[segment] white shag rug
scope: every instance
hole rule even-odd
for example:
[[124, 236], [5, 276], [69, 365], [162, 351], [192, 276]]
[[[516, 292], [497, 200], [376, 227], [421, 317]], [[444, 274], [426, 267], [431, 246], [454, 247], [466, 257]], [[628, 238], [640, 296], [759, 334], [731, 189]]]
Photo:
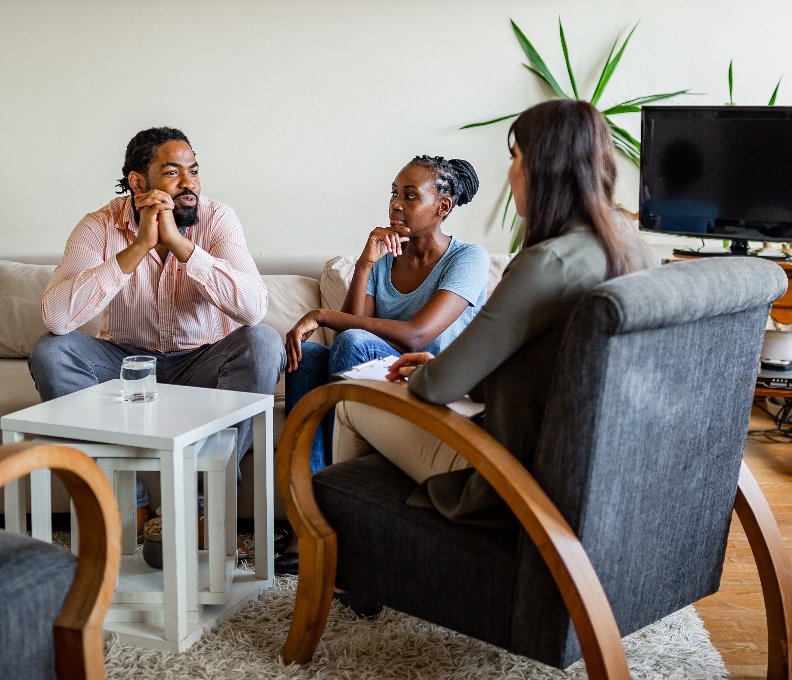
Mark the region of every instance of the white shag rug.
[[[277, 577], [275, 585], [229, 620], [221, 624], [183, 654], [173, 655], [124, 645], [114, 639], [106, 645], [106, 674], [108, 679], [165, 680], [315, 679], [319, 680], [385, 678], [468, 680], [507, 678], [538, 680], [580, 680], [587, 677], [583, 662], [579, 661], [566, 671], [560, 671], [477, 640], [387, 608], [374, 620], [359, 619], [350, 611], [334, 600], [325, 631], [313, 661], [303, 666], [284, 666], [279, 655], [289, 630], [296, 588], [296, 577]], [[690, 606], [624, 639], [624, 644], [632, 676], [635, 680], [724, 678], [728, 676], [720, 654], [710, 643], [709, 636], [694, 608]], [[252, 540], [247, 535], [245, 544], [252, 548]], [[245, 566], [252, 567], [252, 558]]]

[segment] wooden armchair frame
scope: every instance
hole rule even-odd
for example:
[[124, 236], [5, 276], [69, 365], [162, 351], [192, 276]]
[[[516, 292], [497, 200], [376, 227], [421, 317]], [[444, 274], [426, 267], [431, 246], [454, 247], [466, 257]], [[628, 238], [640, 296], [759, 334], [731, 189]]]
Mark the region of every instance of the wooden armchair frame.
[[[567, 522], [530, 473], [499, 443], [479, 427], [446, 407], [433, 406], [413, 396], [401, 385], [370, 381], [342, 381], [314, 390], [301, 400], [287, 419], [280, 438], [276, 463], [277, 479], [287, 515], [301, 543], [296, 601], [291, 626], [282, 654], [285, 663], [311, 661], [327, 621], [335, 582], [337, 559], [337, 536], [318, 506], [313, 490], [310, 468], [310, 445], [321, 418], [339, 401], [361, 402], [394, 414], [425, 429], [457, 451], [479, 471], [510, 507], [540, 552], [559, 589], [576, 630], [590, 679], [628, 680], [630, 676], [619, 630], [606, 596], [583, 547]], [[759, 570], [767, 613], [769, 646], [768, 679], [789, 679], [792, 620], [792, 568], [777, 524], [765, 498], [747, 466], [743, 463], [734, 507], [745, 530]]]
[[101, 680], [105, 678], [102, 624], [112, 598], [120, 565], [121, 547], [121, 525], [118, 507], [111, 487], [104, 474], [92, 459], [76, 449], [59, 445], [37, 445], [25, 442], [0, 446], [0, 487], [40, 469], [50, 469], [61, 479], [72, 498], [80, 527], [78, 564], [74, 579], [54, 626], [56, 672], [59, 680]]

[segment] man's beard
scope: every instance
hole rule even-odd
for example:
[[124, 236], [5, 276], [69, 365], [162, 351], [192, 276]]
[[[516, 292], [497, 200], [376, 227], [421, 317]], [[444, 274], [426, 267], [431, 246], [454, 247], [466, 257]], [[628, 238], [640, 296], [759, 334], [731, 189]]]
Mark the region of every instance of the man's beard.
[[184, 190], [173, 199], [186, 195], [191, 195], [196, 197], [196, 205], [187, 207], [174, 207], [173, 214], [175, 223], [181, 232], [186, 232], [186, 228], [193, 226], [198, 223], [198, 196], [189, 190]]

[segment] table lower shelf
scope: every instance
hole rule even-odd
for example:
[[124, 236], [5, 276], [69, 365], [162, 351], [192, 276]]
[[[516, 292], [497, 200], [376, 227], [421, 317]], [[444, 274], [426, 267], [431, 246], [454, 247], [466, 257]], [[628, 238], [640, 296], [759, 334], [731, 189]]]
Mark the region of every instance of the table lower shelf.
[[[134, 555], [126, 555], [122, 556], [118, 583], [108, 617], [112, 615], [114, 605], [159, 605], [161, 609], [164, 604], [163, 571], [149, 566], [143, 559], [142, 554], [139, 552]], [[205, 550], [198, 552], [198, 605], [223, 604], [230, 589], [235, 573], [246, 573], [236, 569], [236, 558], [228, 556], [225, 561], [225, 587], [223, 592], [209, 592], [209, 552]], [[151, 610], [151, 606], [140, 609]]]
[[[111, 606], [103, 627], [106, 640], [115, 634], [121, 643], [172, 653], [180, 653], [199, 640], [201, 636], [232, 616], [248, 602], [256, 598], [261, 591], [270, 588], [273, 581], [256, 579], [253, 572], [236, 569], [224, 604], [217, 604], [200, 607], [201, 611], [193, 614], [187, 624], [187, 636], [179, 641], [169, 641], [164, 639], [164, 629], [162, 624], [111, 620], [111, 615], [115, 609], [122, 618], [121, 611], [130, 611], [135, 605], [124, 604]], [[153, 603], [142, 607], [153, 614], [157, 605]]]

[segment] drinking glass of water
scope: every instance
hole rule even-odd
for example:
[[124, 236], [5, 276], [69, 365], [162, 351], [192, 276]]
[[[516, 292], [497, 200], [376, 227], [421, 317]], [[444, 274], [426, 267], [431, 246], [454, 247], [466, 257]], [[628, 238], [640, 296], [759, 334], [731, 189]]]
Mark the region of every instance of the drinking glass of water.
[[144, 355], [128, 356], [123, 359], [120, 376], [122, 400], [126, 402], [147, 402], [157, 399], [158, 395], [156, 377], [156, 358]]

